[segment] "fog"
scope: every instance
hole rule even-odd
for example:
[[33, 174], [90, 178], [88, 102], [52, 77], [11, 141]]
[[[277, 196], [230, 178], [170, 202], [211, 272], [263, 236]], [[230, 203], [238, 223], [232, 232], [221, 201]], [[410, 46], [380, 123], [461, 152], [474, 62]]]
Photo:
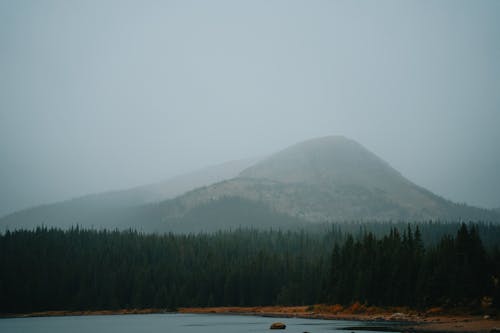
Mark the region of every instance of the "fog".
[[500, 207], [500, 1], [162, 1], [0, 1], [0, 215], [33, 205], [66, 199], [86, 194], [150, 183], [229, 160], [266, 155], [300, 141], [316, 137], [339, 134], [354, 139], [390, 163], [406, 177], [446, 198], [483, 207]]

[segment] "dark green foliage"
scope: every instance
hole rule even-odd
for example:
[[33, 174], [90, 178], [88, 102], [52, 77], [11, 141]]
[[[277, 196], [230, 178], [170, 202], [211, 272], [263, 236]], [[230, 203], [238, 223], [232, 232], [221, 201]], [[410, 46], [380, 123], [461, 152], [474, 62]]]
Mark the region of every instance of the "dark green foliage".
[[6, 313], [51, 310], [66, 310], [134, 308], [151, 307], [173, 309], [183, 306], [219, 306], [224, 305], [247, 306], [277, 304], [292, 305], [328, 302], [347, 304], [356, 301], [379, 305], [399, 305], [424, 306], [437, 304], [464, 305], [476, 304], [484, 296], [493, 296], [493, 305], [499, 307], [500, 250], [493, 246], [484, 247], [480, 237], [486, 229], [490, 235], [498, 235], [500, 227], [488, 225], [470, 226], [455, 224], [450, 233], [455, 236], [442, 235], [439, 241], [430, 240], [433, 229], [438, 235], [444, 226], [440, 224], [413, 225], [391, 224], [368, 225], [354, 224], [317, 226], [306, 231], [262, 231], [241, 229], [210, 234], [184, 235], [165, 234], [161, 235], [142, 234], [134, 231], [107, 231], [83, 230], [77, 227], [66, 231], [42, 228], [31, 231], [5, 232], [0, 239], [0, 312]]
[[482, 245], [477, 226], [462, 224], [454, 237], [444, 235], [436, 245], [424, 247], [419, 226], [413, 230], [410, 226], [401, 234], [398, 229], [392, 228], [387, 236], [377, 239], [370, 231], [356, 241], [350, 236], [341, 247], [335, 246], [332, 253], [329, 298], [330, 302], [346, 304], [357, 300], [368, 304], [381, 305], [428, 306], [434, 305], [478, 306], [482, 297], [494, 295], [494, 302], [498, 302], [498, 287], [495, 283], [500, 275], [498, 271], [498, 253], [493, 250], [493, 255], [489, 256]]
[[0, 237], [0, 284], [1, 312], [21, 312], [64, 309], [107, 309], [156, 307], [173, 309], [182, 306], [250, 305], [273, 304], [278, 301], [289, 304], [304, 304], [316, 301], [321, 296], [322, 284], [315, 282], [325, 279], [327, 261], [330, 245], [336, 241], [337, 234], [333, 232], [324, 235], [293, 232], [242, 230], [212, 234], [188, 235], [146, 235], [131, 231], [127, 232], [94, 231], [75, 228], [68, 231], [40, 228], [33, 231], [22, 231], [8, 232]]

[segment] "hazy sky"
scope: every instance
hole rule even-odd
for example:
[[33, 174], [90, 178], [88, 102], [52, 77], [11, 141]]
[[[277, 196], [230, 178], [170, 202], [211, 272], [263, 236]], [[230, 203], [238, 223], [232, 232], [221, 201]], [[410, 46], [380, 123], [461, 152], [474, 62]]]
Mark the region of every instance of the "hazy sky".
[[40, 1], [0, 0], [0, 215], [27, 206], [103, 191], [153, 182], [216, 163], [274, 152], [300, 140], [339, 133], [360, 142], [415, 182], [449, 199], [489, 207], [500, 207], [500, 1], [280, 1], [276, 0], [220, 1]]

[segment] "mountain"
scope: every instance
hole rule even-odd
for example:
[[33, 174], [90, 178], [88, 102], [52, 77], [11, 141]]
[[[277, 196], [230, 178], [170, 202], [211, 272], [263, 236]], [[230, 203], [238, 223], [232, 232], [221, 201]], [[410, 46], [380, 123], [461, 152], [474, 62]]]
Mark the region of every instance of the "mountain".
[[83, 226], [101, 228], [138, 228], [137, 221], [153, 213], [150, 204], [175, 197], [195, 188], [208, 185], [237, 176], [241, 170], [255, 163], [258, 159], [247, 159], [228, 162], [216, 165], [160, 182], [119, 191], [113, 191], [85, 196], [61, 202], [39, 206], [19, 211], [0, 218], [0, 229], [31, 228], [39, 225], [54, 226], [66, 228], [77, 224]]
[[[406, 179], [386, 162], [354, 141], [340, 136], [332, 136], [311, 140], [297, 144], [277, 153], [242, 171], [238, 177], [191, 191], [175, 199], [161, 203], [159, 215], [163, 225], [167, 229], [183, 225], [183, 218], [200, 207], [220, 206], [220, 201], [229, 198], [238, 198], [247, 202], [260, 203], [277, 214], [287, 215], [301, 221], [316, 222], [337, 221], [389, 221], [468, 220], [499, 221], [500, 215], [492, 211], [454, 203], [438, 196]], [[201, 217], [198, 224], [205, 226], [206, 222]]]
[[353, 140], [340, 136], [328, 136], [299, 143], [258, 161], [241, 161], [224, 164], [160, 183], [117, 192], [104, 193], [22, 211], [0, 219], [0, 228], [32, 227], [43, 223], [48, 226], [68, 227], [77, 224], [87, 227], [127, 229], [132, 228], [148, 232], [194, 232], [243, 227], [292, 227], [321, 222], [366, 221], [427, 221], [431, 220], [452, 221], [500, 221], [500, 212], [455, 203], [438, 196], [408, 180], [386, 162]]

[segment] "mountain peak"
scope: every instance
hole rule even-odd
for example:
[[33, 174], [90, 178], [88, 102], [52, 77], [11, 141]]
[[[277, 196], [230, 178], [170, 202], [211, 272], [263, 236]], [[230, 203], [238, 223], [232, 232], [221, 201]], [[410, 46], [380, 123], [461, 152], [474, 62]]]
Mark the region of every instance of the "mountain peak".
[[285, 183], [334, 184], [348, 184], [352, 185], [363, 184], [363, 186], [379, 187], [383, 188], [387, 186], [387, 180], [396, 178], [403, 180], [400, 174], [387, 163], [355, 141], [343, 136], [327, 136], [313, 139], [298, 143], [283, 150], [242, 171], [239, 177], [269, 179]]

